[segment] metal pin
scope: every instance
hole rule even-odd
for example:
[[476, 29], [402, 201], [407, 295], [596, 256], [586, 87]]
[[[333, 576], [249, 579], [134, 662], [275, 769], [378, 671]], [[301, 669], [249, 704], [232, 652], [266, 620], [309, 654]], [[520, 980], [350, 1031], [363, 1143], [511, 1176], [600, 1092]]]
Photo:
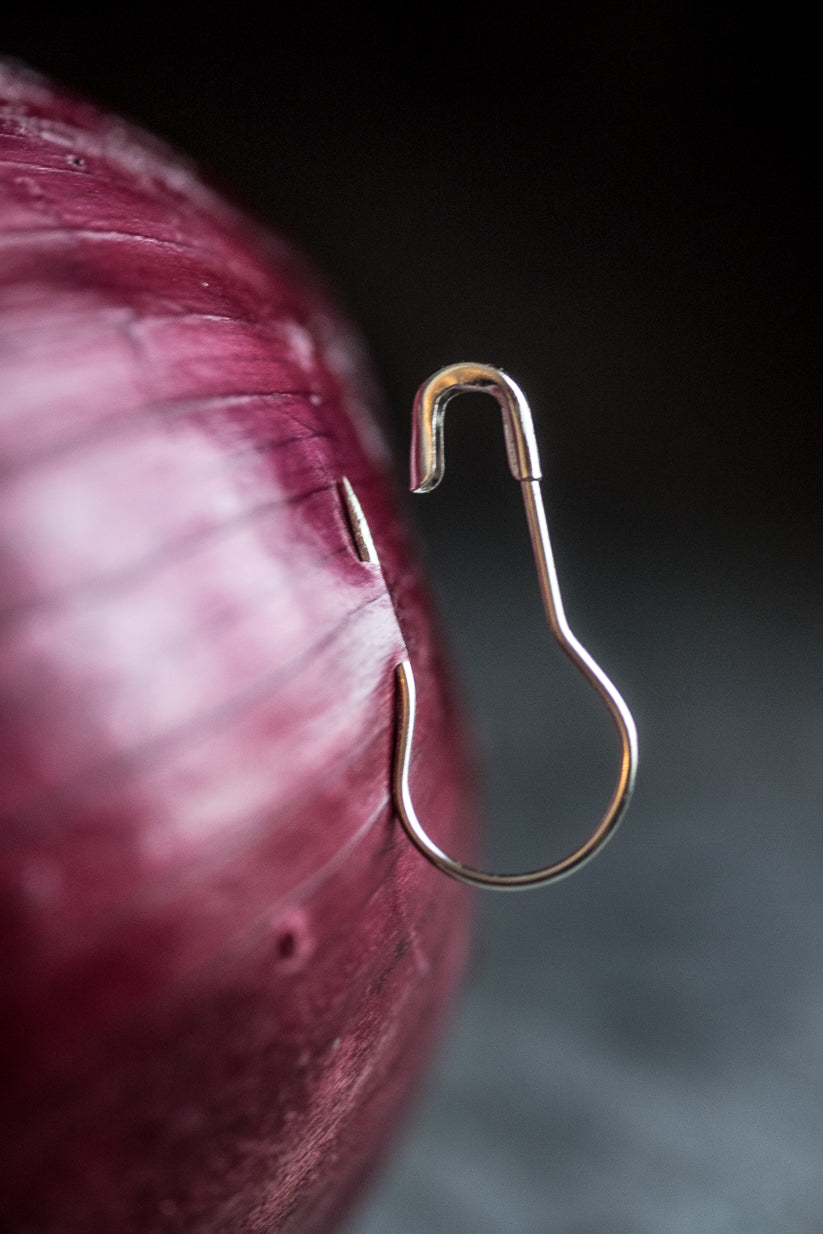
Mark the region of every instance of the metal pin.
[[414, 735], [416, 691], [411, 663], [407, 659], [396, 668], [399, 720], [393, 772], [393, 788], [396, 807], [408, 836], [421, 853], [441, 871], [466, 883], [497, 889], [524, 889], [539, 886], [566, 876], [590, 859], [613, 834], [629, 802], [634, 785], [637, 760], [637, 736], [634, 721], [619, 691], [572, 633], [565, 616], [549, 537], [540, 485], [540, 467], [530, 408], [522, 392], [513, 380], [500, 370], [486, 365], [463, 363], [442, 368], [420, 387], [414, 403], [411, 466], [411, 489], [417, 492], [431, 491], [444, 475], [443, 423], [445, 408], [450, 400], [463, 391], [483, 391], [492, 395], [501, 406], [510, 471], [520, 482], [545, 612], [554, 639], [604, 702], [617, 728], [623, 752], [618, 779], [609, 807], [587, 840], [565, 857], [545, 867], [519, 874], [499, 874], [471, 868], [443, 853], [427, 834], [414, 811], [409, 785], [409, 766]]
[[360, 560], [366, 562], [379, 563], [379, 558], [369, 525], [361, 506], [347, 477], [343, 476], [341, 482], [341, 491], [353, 540]]

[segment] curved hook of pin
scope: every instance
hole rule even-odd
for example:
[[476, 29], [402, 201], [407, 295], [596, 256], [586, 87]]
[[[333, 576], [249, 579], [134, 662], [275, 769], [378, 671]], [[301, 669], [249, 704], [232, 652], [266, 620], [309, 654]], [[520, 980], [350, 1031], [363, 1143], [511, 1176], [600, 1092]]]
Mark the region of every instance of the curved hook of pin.
[[520, 483], [546, 617], [555, 640], [601, 698], [612, 716], [621, 742], [622, 758], [617, 783], [606, 812], [587, 840], [569, 854], [551, 865], [523, 873], [499, 874], [476, 869], [449, 857], [429, 838], [414, 810], [409, 785], [409, 769], [415, 722], [416, 690], [410, 661], [403, 661], [396, 670], [399, 706], [399, 721], [394, 763], [394, 798], [403, 826], [417, 849], [443, 872], [463, 882], [495, 889], [524, 889], [540, 886], [567, 876], [591, 858], [613, 834], [629, 802], [634, 785], [638, 753], [636, 728], [629, 708], [614, 685], [573, 634], [565, 617], [547, 526], [540, 485], [541, 473], [530, 408], [521, 390], [509, 376], [492, 366], [464, 362], [441, 369], [420, 387], [414, 403], [411, 466], [411, 491], [426, 492], [436, 487], [444, 475], [443, 420], [447, 402], [462, 392], [479, 391], [491, 394], [501, 405], [509, 467]]

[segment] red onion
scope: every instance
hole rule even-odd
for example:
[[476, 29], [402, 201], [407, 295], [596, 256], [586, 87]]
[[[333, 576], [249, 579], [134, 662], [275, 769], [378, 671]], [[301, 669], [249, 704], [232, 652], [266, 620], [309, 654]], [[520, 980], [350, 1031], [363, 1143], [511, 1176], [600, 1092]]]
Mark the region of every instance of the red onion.
[[[471, 848], [461, 739], [433, 638], [427, 600], [395, 510], [369, 382], [354, 338], [298, 257], [222, 203], [161, 145], [16, 66], [0, 71], [0, 898], [3, 1026], [1, 1227], [8, 1232], [318, 1232], [332, 1228], [367, 1175], [418, 1072], [461, 965], [466, 937], [466, 891], [429, 867], [406, 841], [393, 814], [389, 779], [394, 726], [393, 668], [409, 646], [420, 690], [415, 799], [448, 851]], [[344, 474], [362, 501], [384, 568], [358, 560], [339, 495]]]

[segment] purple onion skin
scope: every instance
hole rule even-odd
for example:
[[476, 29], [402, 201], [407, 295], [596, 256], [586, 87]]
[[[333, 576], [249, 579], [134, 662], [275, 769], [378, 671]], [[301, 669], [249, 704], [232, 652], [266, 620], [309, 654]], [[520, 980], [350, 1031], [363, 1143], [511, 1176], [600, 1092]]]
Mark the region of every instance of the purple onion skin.
[[[473, 825], [461, 728], [447, 691], [424, 588], [397, 514], [363, 360], [351, 333], [295, 253], [239, 217], [161, 145], [16, 66], [0, 66], [0, 888], [2, 1166], [0, 1227], [9, 1234], [320, 1233], [336, 1226], [374, 1166], [421, 1069], [465, 958], [469, 902], [465, 891], [433, 870], [406, 841], [391, 807], [390, 770], [394, 730], [394, 667], [409, 649], [421, 692], [413, 777], [418, 808], [443, 846], [471, 857]], [[342, 476], [352, 481], [376, 540], [383, 568], [358, 560], [339, 496]]]

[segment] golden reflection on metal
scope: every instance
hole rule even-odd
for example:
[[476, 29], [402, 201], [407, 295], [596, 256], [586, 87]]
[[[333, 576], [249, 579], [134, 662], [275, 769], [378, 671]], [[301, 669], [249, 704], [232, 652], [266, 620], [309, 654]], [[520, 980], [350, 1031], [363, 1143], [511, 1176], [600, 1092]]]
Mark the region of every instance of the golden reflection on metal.
[[540, 467], [531, 414], [526, 398], [513, 380], [500, 370], [486, 365], [464, 363], [449, 366], [439, 371], [420, 387], [414, 403], [411, 466], [411, 489], [417, 492], [431, 491], [441, 480], [444, 472], [443, 422], [446, 405], [459, 393], [477, 390], [491, 394], [501, 406], [509, 465], [513, 475], [520, 482], [545, 612], [554, 639], [604, 702], [617, 728], [622, 750], [619, 778], [606, 812], [584, 844], [553, 864], [524, 873], [500, 874], [472, 868], [446, 855], [429, 837], [416, 815], [409, 787], [409, 768], [414, 734], [416, 691], [411, 663], [407, 659], [396, 668], [399, 719], [393, 771], [393, 788], [396, 807], [408, 836], [421, 853], [441, 871], [461, 881], [494, 889], [524, 889], [540, 886], [566, 876], [593, 857], [614, 832], [628, 804], [633, 789], [637, 760], [637, 736], [634, 721], [619, 691], [572, 633], [565, 616], [549, 538], [540, 486]]
[[341, 479], [341, 493], [346, 510], [349, 525], [353, 540], [360, 560], [366, 562], [379, 563], [379, 558], [369, 525], [361, 506], [347, 477]]

